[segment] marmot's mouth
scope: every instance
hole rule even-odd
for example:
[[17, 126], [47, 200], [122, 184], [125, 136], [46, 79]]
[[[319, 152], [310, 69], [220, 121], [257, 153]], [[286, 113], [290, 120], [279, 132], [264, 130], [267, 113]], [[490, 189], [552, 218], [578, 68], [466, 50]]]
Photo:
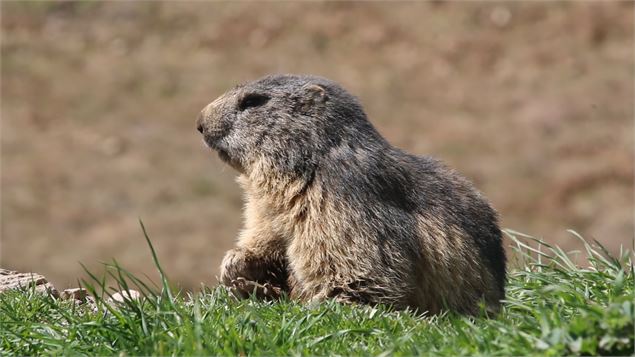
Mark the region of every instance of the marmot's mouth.
[[230, 155], [229, 154], [226, 150], [222, 148], [219, 142], [220, 138], [207, 135], [205, 135], [203, 139], [204, 144], [209, 148], [216, 151], [221, 159], [226, 163], [230, 163], [231, 159]]
[[222, 149], [216, 149], [217, 152], [219, 157], [222, 161], [226, 163], [231, 164], [231, 158], [227, 152], [228, 151], [226, 151]]
[[218, 146], [217, 143], [219, 139], [218, 137], [208, 135], [204, 135], [203, 138], [205, 145], [212, 149], [217, 150], [218, 150]]
[[213, 150], [217, 152], [220, 159], [224, 162], [228, 164], [239, 172], [244, 173], [244, 170], [242, 166], [237, 160], [233, 159], [229, 152], [221, 146], [225, 146], [221, 143], [222, 136], [208, 135], [204, 135], [203, 140], [206, 146]]
[[236, 160], [232, 159], [228, 152], [225, 150], [218, 148], [216, 148], [216, 150], [220, 159], [224, 162], [228, 164], [235, 169], [241, 173], [244, 173], [244, 169], [240, 163]]

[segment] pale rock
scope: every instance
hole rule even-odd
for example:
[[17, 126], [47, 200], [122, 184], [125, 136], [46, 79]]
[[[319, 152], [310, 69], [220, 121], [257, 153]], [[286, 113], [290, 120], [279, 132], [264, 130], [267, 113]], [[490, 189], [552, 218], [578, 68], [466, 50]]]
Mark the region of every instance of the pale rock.
[[108, 300], [108, 302], [113, 303], [122, 303], [126, 301], [124, 300], [140, 300], [141, 296], [139, 292], [135, 290], [130, 289], [128, 290], [123, 290], [119, 292], [113, 294]]
[[65, 289], [60, 295], [61, 299], [66, 300], [72, 299], [80, 302], [83, 303], [87, 301], [87, 290], [83, 288], [72, 288], [70, 289]]
[[34, 288], [38, 292], [48, 294], [54, 297], [59, 297], [59, 293], [52, 284], [51, 285], [44, 276], [34, 273], [21, 273], [14, 271], [3, 269], [0, 268], [0, 293], [13, 289], [27, 288], [28, 289]]

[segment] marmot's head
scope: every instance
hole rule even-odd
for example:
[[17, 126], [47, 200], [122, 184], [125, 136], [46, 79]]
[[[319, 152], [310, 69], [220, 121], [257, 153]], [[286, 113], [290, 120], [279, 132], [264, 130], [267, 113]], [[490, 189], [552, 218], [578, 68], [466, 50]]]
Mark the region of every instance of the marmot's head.
[[265, 163], [268, 169], [273, 169], [280, 173], [304, 176], [316, 168], [325, 154], [343, 145], [350, 149], [379, 140], [379, 136], [367, 120], [362, 108], [358, 101], [335, 82], [319, 77], [303, 75], [271, 75], [255, 81], [235, 87], [218, 98], [204, 108], [197, 119], [197, 129], [203, 136], [206, 144], [217, 151], [222, 159], [241, 172], [250, 172], [255, 163]]

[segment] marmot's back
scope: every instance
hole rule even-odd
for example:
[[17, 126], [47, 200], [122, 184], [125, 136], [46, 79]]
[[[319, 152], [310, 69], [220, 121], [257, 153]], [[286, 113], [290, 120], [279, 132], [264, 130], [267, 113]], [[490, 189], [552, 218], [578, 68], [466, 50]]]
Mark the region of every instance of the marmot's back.
[[[467, 306], [465, 299], [477, 299], [484, 296], [488, 305], [496, 310], [504, 296], [504, 289], [506, 278], [506, 259], [502, 241], [502, 234], [498, 225], [497, 213], [480, 193], [465, 179], [453, 170], [449, 169], [436, 160], [426, 157], [412, 157], [418, 167], [417, 174], [418, 179], [419, 199], [422, 209], [420, 215], [423, 220], [420, 227], [421, 236], [424, 240], [430, 237], [436, 242], [440, 241], [439, 236], [432, 237], [430, 225], [442, 224], [444, 233], [439, 235], [447, 241], [438, 244], [446, 248], [437, 250], [441, 260], [449, 262], [443, 273], [448, 275], [438, 277], [455, 283], [447, 293], [449, 297], [455, 297], [457, 306]], [[461, 297], [453, 288], [462, 291], [471, 291], [472, 296]], [[436, 281], [431, 284], [431, 288], [438, 287]]]
[[368, 303], [389, 303], [401, 307], [409, 306], [433, 312], [445, 307], [462, 312], [476, 312], [478, 300], [484, 299], [489, 307], [495, 310], [504, 296], [505, 257], [495, 211], [467, 180], [433, 159], [406, 154], [387, 143], [369, 122], [359, 102], [335, 82], [320, 77], [281, 75], [268, 77], [236, 87], [206, 107], [197, 121], [197, 127], [210, 147], [218, 151], [220, 157], [242, 173], [241, 180], [246, 192], [246, 224], [236, 248], [228, 253], [221, 269], [223, 282], [230, 285], [239, 277], [289, 290], [292, 297], [307, 300], [327, 298]]
[[401, 303], [435, 312], [446, 304], [454, 310], [473, 312], [479, 299], [483, 297], [494, 310], [504, 296], [505, 272], [505, 257], [495, 211], [470, 183], [435, 159], [410, 155], [392, 148], [381, 150], [366, 150], [362, 148], [350, 148], [346, 150], [335, 150], [317, 176], [327, 196], [347, 204], [339, 208], [340, 216], [352, 210], [361, 223], [349, 225], [342, 231], [349, 236], [358, 235], [377, 248], [377, 252], [365, 251], [365, 255], [377, 254], [373, 262], [374, 269], [398, 276], [390, 278], [396, 281], [413, 279], [412, 292], [403, 297]]

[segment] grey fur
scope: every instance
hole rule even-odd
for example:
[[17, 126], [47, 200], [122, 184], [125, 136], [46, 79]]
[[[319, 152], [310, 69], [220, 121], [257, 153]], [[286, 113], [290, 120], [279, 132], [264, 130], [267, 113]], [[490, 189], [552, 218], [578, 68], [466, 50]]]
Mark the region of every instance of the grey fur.
[[362, 303], [388, 303], [400, 308], [409, 307], [435, 314], [445, 308], [466, 313], [478, 312], [478, 302], [483, 300], [490, 310], [497, 311], [504, 294], [506, 260], [496, 212], [468, 181], [433, 158], [410, 155], [390, 145], [369, 122], [358, 100], [333, 81], [320, 77], [304, 75], [271, 75], [232, 89], [206, 107], [197, 120], [197, 127], [210, 147], [218, 151], [221, 158], [241, 172], [240, 180], [246, 191], [246, 224], [236, 248], [227, 253], [221, 268], [221, 281], [228, 286], [239, 277], [285, 290], [291, 297], [307, 301], [329, 298]]

